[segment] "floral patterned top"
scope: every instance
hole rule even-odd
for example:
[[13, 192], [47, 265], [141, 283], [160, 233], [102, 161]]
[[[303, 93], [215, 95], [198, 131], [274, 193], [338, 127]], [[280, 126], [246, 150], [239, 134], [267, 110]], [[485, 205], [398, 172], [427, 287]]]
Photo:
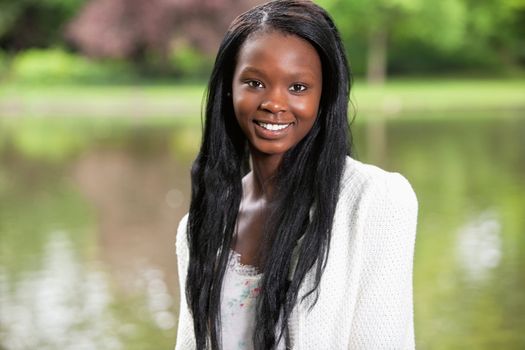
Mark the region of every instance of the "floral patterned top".
[[260, 291], [259, 287], [262, 275], [255, 266], [245, 265], [240, 263], [241, 255], [235, 251], [231, 250], [228, 264], [223, 281], [221, 304], [222, 340], [222, 348], [230, 350], [249, 350], [253, 349], [252, 335], [254, 331], [256, 299]]

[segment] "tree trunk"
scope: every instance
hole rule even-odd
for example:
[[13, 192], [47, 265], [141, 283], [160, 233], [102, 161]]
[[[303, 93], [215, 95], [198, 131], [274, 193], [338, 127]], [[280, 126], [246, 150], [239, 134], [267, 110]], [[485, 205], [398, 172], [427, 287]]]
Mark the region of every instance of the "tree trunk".
[[387, 166], [387, 139], [386, 120], [380, 116], [380, 117], [370, 120], [366, 123], [366, 140], [368, 161], [372, 163], [383, 167]]
[[[386, 79], [387, 67], [388, 32], [386, 27], [380, 27], [371, 31], [368, 40], [367, 75], [367, 80], [370, 85], [382, 86]], [[387, 137], [386, 134], [386, 121], [381, 115], [379, 118], [369, 121], [366, 126], [368, 155], [370, 160], [375, 164], [385, 166], [386, 162]]]
[[376, 85], [383, 85], [386, 79], [387, 69], [387, 60], [388, 38], [388, 32], [386, 27], [380, 27], [371, 31], [369, 35], [368, 42], [367, 71], [367, 80], [369, 84]]

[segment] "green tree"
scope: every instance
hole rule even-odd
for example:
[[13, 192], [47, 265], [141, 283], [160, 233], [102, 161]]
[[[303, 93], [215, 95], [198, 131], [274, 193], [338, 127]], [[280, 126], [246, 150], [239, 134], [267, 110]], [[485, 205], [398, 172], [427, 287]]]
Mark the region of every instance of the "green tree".
[[345, 41], [362, 40], [366, 41], [367, 59], [367, 78], [370, 83], [377, 84], [382, 84], [386, 78], [387, 70], [389, 43], [396, 38], [410, 39], [415, 38], [426, 41], [430, 41], [434, 46], [445, 48], [456, 48], [463, 40], [465, 29], [465, 3], [461, 0], [444, 0], [432, 2], [423, 0], [354, 0], [350, 1], [338, 0], [323, 0], [319, 2], [332, 13]]
[[359, 47], [359, 42], [366, 51], [366, 73], [369, 83], [382, 84], [386, 78], [390, 51], [405, 48], [407, 43], [417, 46], [416, 50], [401, 56], [411, 61], [410, 54], [420, 54], [425, 50], [435, 55], [450, 56], [452, 61], [464, 56], [467, 62], [492, 60], [508, 64], [519, 63], [524, 55], [523, 42], [525, 0], [444, 0], [438, 1], [416, 0], [319, 0], [320, 4], [329, 10], [337, 24], [348, 47]]
[[7, 50], [12, 50], [17, 51], [32, 47], [46, 47], [61, 43], [63, 39], [62, 34], [63, 27], [71, 17], [75, 15], [86, 0], [0, 0], [0, 48]]

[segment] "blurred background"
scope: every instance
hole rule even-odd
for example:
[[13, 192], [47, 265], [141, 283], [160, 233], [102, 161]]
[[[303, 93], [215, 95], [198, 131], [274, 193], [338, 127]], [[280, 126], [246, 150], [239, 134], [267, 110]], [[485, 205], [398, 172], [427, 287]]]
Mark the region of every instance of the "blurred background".
[[[0, 349], [172, 349], [175, 341], [179, 297], [174, 243], [177, 223], [189, 207], [189, 168], [200, 144], [202, 95], [219, 42], [232, 18], [261, 1], [247, 0], [0, 0]], [[341, 32], [354, 74], [351, 113], [356, 158], [405, 175], [416, 190], [420, 207], [414, 272], [417, 349], [525, 349], [525, 84], [525, 0], [319, 0], [333, 16]]]

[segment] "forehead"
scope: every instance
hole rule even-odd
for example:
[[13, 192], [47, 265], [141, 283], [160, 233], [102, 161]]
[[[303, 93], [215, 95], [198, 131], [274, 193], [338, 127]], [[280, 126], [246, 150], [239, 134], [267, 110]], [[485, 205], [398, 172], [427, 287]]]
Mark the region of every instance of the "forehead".
[[287, 34], [277, 31], [271, 31], [256, 34], [248, 37], [241, 47], [238, 53], [236, 69], [237, 72], [247, 68], [256, 68], [260, 70], [277, 73], [306, 73], [317, 76], [321, 79], [321, 62], [318, 54], [315, 48], [307, 41], [298, 36], [291, 34]]

